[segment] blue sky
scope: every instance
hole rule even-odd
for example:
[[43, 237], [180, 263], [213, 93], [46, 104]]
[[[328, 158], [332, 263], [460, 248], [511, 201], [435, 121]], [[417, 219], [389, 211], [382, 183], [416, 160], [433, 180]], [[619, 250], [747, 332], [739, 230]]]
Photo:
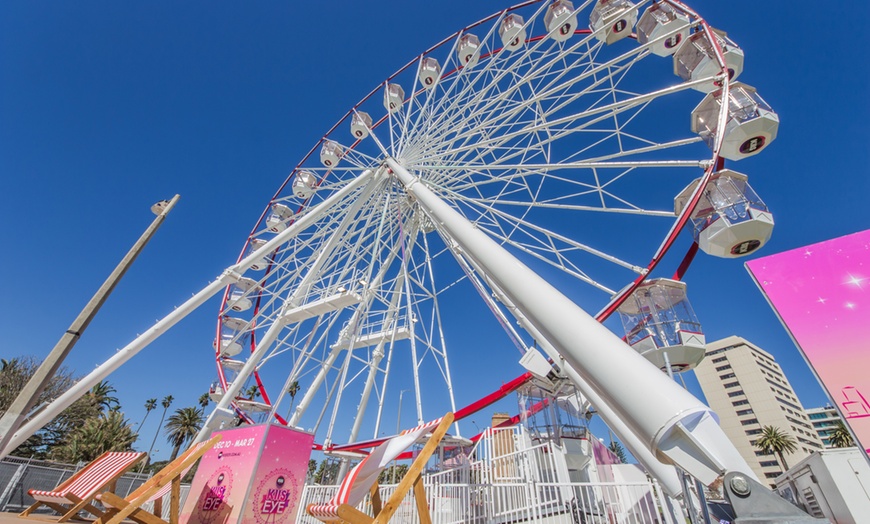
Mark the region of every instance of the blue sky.
[[[320, 2], [8, 2], [0, 3], [0, 178], [5, 188], [0, 217], [1, 264], [6, 300], [0, 301], [0, 326], [5, 334], [0, 356], [45, 355], [153, 216], [147, 210], [153, 202], [180, 193], [183, 199], [112, 296], [66, 362], [81, 375], [91, 370], [234, 262], [254, 222], [288, 172], [347, 109], [400, 66], [440, 39], [508, 4], [449, 0], [436, 3]], [[714, 26], [726, 29], [747, 53], [743, 80], [755, 86], [781, 117], [779, 137], [764, 153], [739, 163], [776, 217], [775, 235], [759, 256], [866, 229], [867, 166], [868, 68], [857, 54], [867, 40], [864, 4], [829, 3], [823, 10], [794, 2], [691, 2]], [[687, 275], [692, 301], [710, 340], [737, 333], [776, 355], [806, 407], [827, 402], [787, 335], [739, 262], [700, 256]], [[192, 405], [215, 377], [211, 344], [218, 301], [211, 301], [111, 377], [130, 420], [140, 421], [145, 399], [173, 394], [176, 407]], [[461, 404], [519, 374], [515, 351], [483, 381], [474, 380]], [[454, 380], [468, 382], [472, 372], [453, 356]], [[146, 446], [159, 418], [152, 414], [142, 433]], [[170, 446], [158, 442], [159, 455], [168, 454]], [[700, 392], [688, 375], [691, 390]]]

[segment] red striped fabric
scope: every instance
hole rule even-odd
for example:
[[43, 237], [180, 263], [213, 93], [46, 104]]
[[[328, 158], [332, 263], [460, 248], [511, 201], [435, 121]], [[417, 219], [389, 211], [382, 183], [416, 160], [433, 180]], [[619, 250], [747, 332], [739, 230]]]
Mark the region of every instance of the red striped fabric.
[[29, 494], [36, 500], [63, 503], [68, 503], [67, 495], [71, 494], [81, 499], [87, 499], [91, 498], [114, 477], [130, 467], [144, 455], [139, 452], [111, 452], [102, 456], [87, 466], [72, 483], [61, 490], [55, 491], [29, 490]]
[[[385, 466], [403, 451], [412, 445], [429, 430], [441, 423], [442, 417], [411, 429], [402, 431], [399, 435], [383, 442], [350, 471], [340, 486], [335, 496], [327, 504], [313, 505], [308, 508], [309, 514], [325, 522], [338, 520], [337, 509], [342, 505], [358, 506], [370, 489]], [[398, 445], [390, 445], [394, 443], [402, 443]], [[356, 485], [359, 478], [361, 484]]]

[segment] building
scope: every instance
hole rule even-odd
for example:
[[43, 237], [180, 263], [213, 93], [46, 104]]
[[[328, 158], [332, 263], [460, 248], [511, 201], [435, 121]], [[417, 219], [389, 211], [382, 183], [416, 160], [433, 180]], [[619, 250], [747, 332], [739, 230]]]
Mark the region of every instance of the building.
[[[705, 358], [694, 370], [709, 405], [719, 415], [721, 427], [759, 478], [773, 486], [774, 480], [793, 464], [797, 463], [816, 451], [823, 449], [823, 445], [789, 382], [771, 354], [740, 337], [732, 336], [708, 344]], [[772, 426], [790, 434], [797, 442], [797, 451], [785, 455], [786, 465], [780, 464], [776, 454], [765, 454], [755, 447], [764, 426]]]
[[807, 414], [812, 424], [820, 439], [823, 443], [825, 448], [829, 449], [833, 447], [830, 440], [830, 435], [842, 420], [835, 408], [827, 405], [826, 407], [807, 409]]

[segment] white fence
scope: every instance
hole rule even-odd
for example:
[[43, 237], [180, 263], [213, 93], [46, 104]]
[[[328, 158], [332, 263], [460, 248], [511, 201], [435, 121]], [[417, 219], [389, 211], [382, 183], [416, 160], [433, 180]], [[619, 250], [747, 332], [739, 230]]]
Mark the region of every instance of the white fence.
[[[662, 515], [656, 489], [652, 483], [621, 484], [613, 483], [529, 483], [461, 484], [434, 483], [424, 481], [433, 524], [496, 524], [522, 522], [537, 522], [551, 524], [656, 524], [668, 522]], [[326, 502], [337, 492], [338, 486], [305, 486], [296, 523], [321, 524], [318, 520], [305, 514], [305, 509], [309, 504]], [[418, 523], [419, 519], [411, 493], [402, 502], [391, 522], [398, 523]], [[380, 494], [383, 501], [391, 496], [395, 486], [381, 486]], [[368, 514], [372, 514], [370, 501], [367, 499], [357, 508]]]

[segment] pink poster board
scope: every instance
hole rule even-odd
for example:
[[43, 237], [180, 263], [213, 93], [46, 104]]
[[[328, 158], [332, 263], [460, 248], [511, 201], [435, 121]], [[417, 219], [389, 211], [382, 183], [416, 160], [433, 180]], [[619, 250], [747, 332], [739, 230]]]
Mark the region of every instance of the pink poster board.
[[251, 487], [241, 522], [245, 524], [281, 524], [294, 522], [305, 481], [314, 438], [312, 434], [280, 426], [270, 426], [265, 438], [266, 442]]
[[180, 513], [179, 521], [183, 524], [279, 524], [292, 522], [302, 492], [314, 435], [280, 426], [258, 425], [215, 432], [224, 438], [204, 455], [197, 469], [190, 492]]
[[745, 264], [824, 387], [861, 447], [870, 454], [870, 347], [867, 338], [870, 321], [870, 230], [750, 261]]
[[222, 436], [222, 440], [204, 455], [199, 464], [188, 496], [180, 513], [179, 522], [189, 524], [221, 524], [238, 522], [244, 505], [246, 493], [257, 464], [267, 425], [251, 426], [216, 432]]

